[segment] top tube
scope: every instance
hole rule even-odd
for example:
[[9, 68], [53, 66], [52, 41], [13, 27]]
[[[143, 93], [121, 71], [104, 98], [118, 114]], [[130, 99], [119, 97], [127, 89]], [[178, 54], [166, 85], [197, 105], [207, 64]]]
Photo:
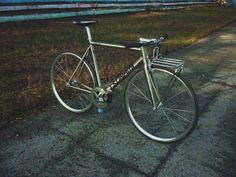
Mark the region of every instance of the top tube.
[[[124, 45], [112, 44], [108, 43], [96, 42], [92, 42], [91, 40], [90, 44], [95, 45], [103, 46], [108, 47], [119, 48], [123, 49], [127, 49], [127, 47]], [[133, 47], [132, 47], [128, 48], [128, 49], [132, 50], [141, 51], [141, 49], [139, 48]]]

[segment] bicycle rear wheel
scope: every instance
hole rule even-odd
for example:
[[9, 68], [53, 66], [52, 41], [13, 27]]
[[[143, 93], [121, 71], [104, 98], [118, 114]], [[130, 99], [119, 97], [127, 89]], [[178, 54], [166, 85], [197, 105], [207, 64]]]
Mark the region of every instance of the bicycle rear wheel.
[[153, 68], [150, 74], [154, 84], [152, 87], [153, 91], [155, 89], [159, 92], [160, 100], [158, 100], [158, 96], [154, 93], [156, 107], [153, 103], [148, 85], [146, 76], [144, 70], [140, 70], [135, 74], [130, 79], [126, 87], [125, 94], [125, 102], [128, 114], [136, 128], [142, 133], [153, 140], [166, 143], [175, 142], [181, 140], [189, 135], [193, 130], [196, 125], [197, 121], [197, 102], [196, 97], [192, 89], [188, 83], [179, 76], [178, 76], [173, 73], [166, 70], [157, 68]]
[[73, 53], [69, 52], [64, 52], [57, 56], [54, 60], [51, 66], [50, 77], [51, 84], [53, 92], [56, 97], [61, 104], [67, 109], [73, 112], [80, 113], [85, 111], [89, 109], [92, 105], [90, 98], [90, 94], [93, 87], [94, 89], [96, 82], [93, 71], [90, 66], [86, 61], [82, 61], [80, 57]]

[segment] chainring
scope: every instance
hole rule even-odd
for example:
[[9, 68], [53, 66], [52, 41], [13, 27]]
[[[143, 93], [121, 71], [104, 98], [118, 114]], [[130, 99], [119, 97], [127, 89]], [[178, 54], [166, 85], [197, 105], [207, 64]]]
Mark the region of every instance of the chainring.
[[97, 87], [93, 88], [93, 89], [91, 93], [91, 100], [94, 105], [99, 108], [106, 108], [111, 101], [112, 97], [111, 99], [111, 93], [106, 91], [104, 88], [100, 87]]

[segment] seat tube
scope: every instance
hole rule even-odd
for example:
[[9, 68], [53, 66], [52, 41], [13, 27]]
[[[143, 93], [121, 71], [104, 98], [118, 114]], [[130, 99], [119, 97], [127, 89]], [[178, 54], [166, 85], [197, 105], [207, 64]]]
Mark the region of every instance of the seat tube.
[[96, 76], [99, 88], [101, 85], [101, 81], [100, 77], [99, 72], [97, 61], [95, 50], [94, 46], [91, 44], [92, 40], [91, 32], [89, 27], [88, 26], [84, 27], [86, 28], [86, 32], [87, 32], [88, 39], [90, 46], [93, 60], [95, 71]]
[[148, 67], [147, 58], [148, 60], [147, 48], [145, 48], [144, 46], [142, 47], [141, 48], [143, 58], [144, 66], [145, 73], [148, 84], [148, 85], [150, 92], [150, 93], [153, 103], [154, 110], [156, 107], [155, 99], [154, 95], [151, 81], [151, 78], [149, 74]]

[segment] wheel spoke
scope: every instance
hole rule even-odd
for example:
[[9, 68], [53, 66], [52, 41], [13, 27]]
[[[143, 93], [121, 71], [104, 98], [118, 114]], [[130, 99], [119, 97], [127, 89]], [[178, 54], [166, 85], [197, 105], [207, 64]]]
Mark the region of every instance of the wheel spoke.
[[174, 76], [175, 75], [173, 75], [170, 80], [168, 84], [167, 89], [165, 89], [165, 91], [163, 95], [164, 95], [164, 100], [168, 97], [171, 92], [171, 90], [172, 90], [176, 80]]
[[191, 123], [191, 120], [189, 120], [186, 118], [171, 110], [172, 109], [166, 109], [176, 115], [177, 117], [182, 118], [179, 120], [183, 120], [183, 121]]
[[151, 100], [137, 87], [134, 83], [132, 85], [136, 88], [141, 95], [150, 103], [152, 104]]
[[82, 107], [86, 106], [86, 102], [84, 101], [80, 95], [79, 94], [80, 102]]
[[134, 92], [131, 92], [131, 94], [135, 96], [143, 99], [144, 100], [149, 102], [150, 103], [151, 103], [149, 99], [148, 101], [145, 97]]
[[141, 83], [144, 89], [145, 88], [146, 88], [147, 85], [145, 85], [144, 80], [146, 81], [146, 78], [144, 78], [138, 77], [139, 81], [139, 83]]
[[68, 63], [67, 56], [65, 58], [66, 71], [67, 74], [69, 75]]
[[184, 93], [184, 90], [180, 92], [169, 98], [162, 103], [164, 104], [170, 101], [183, 93]]
[[68, 74], [60, 68], [58, 66], [54, 66], [63, 73], [64, 73], [65, 76], [68, 77]]
[[92, 102], [91, 101], [88, 96], [84, 93], [80, 93], [87, 99], [88, 102]]
[[56, 75], [52, 76], [57, 80], [59, 80], [65, 82], [66, 85], [67, 83], [68, 82], [64, 79], [58, 74], [59, 75], [54, 76]]
[[176, 128], [174, 126], [171, 121], [171, 117], [170, 119], [169, 117], [163, 110], [164, 115], [168, 121], [174, 131], [176, 136], [178, 135]]
[[192, 113], [192, 111], [180, 109], [177, 109], [165, 107], [161, 107], [158, 109], [165, 109], [174, 111], [181, 112]]

